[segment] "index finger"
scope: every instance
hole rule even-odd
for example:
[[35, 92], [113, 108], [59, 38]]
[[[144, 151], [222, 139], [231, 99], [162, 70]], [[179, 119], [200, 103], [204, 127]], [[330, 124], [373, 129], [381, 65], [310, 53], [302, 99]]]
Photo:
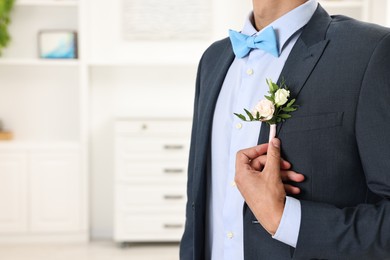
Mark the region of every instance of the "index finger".
[[280, 172], [280, 165], [281, 161], [280, 150], [280, 140], [276, 138], [273, 138], [270, 143], [268, 147], [267, 154], [267, 158], [264, 170], [268, 170], [272, 172]]
[[267, 153], [267, 150], [269, 145], [267, 144], [262, 144], [256, 146], [238, 151], [237, 154], [236, 158], [237, 158], [236, 162], [238, 163], [247, 164], [252, 160], [258, 157]]

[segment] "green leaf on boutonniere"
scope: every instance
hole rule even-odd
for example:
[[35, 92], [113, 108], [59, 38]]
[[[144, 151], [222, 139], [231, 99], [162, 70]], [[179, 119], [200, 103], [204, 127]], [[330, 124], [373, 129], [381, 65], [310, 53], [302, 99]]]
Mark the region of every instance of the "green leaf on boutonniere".
[[251, 115], [251, 111], [250, 113], [247, 109], [244, 109], [244, 110], [248, 116], [250, 121], [253, 121], [254, 118], [252, 114]]
[[260, 119], [260, 115], [258, 111], [256, 114], [256, 120], [259, 121]]
[[264, 96], [265, 98], [273, 103], [275, 103], [274, 98], [269, 96]]
[[275, 83], [271, 81], [273, 80], [267, 79], [266, 81], [269, 87], [270, 91], [270, 93], [275, 93], [279, 88], [279, 86]]
[[241, 119], [241, 120], [246, 121], [246, 117], [244, 115], [235, 113], [233, 114], [235, 115]]
[[297, 110], [297, 108], [293, 107], [286, 107], [282, 108], [282, 111], [287, 112], [292, 112]]
[[284, 119], [288, 119], [292, 117], [291, 115], [287, 114], [282, 114], [278, 115], [278, 117]]
[[286, 107], [290, 107], [295, 103], [296, 99], [292, 99], [291, 101], [287, 103]]

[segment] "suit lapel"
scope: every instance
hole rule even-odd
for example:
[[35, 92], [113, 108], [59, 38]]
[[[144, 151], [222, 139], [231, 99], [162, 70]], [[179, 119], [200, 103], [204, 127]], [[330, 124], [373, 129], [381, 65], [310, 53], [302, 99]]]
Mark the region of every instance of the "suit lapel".
[[220, 91], [229, 68], [234, 58], [230, 42], [227, 38], [223, 44], [207, 57], [210, 61], [201, 63], [200, 68], [201, 73], [198, 76], [200, 91], [198, 110], [197, 139], [196, 144], [197, 148], [193, 159], [195, 162], [195, 167], [193, 175], [193, 196], [195, 204], [194, 246], [198, 249], [194, 252], [194, 259], [205, 259], [204, 251], [205, 239], [205, 234], [207, 203], [207, 194], [208, 176], [211, 172], [211, 135], [213, 118], [216, 104]]
[[201, 83], [202, 86], [200, 100], [203, 100], [202, 105], [200, 119], [201, 125], [201, 130], [209, 132], [210, 131], [215, 108], [216, 102], [218, 98], [221, 88], [228, 70], [234, 59], [234, 55], [229, 41], [225, 46], [225, 47], [222, 53], [214, 63], [214, 64], [209, 65], [209, 68], [204, 68], [207, 70], [211, 70], [205, 75], [207, 76]]
[[200, 190], [205, 189], [207, 178], [206, 172], [209, 172], [211, 165], [210, 159], [211, 153], [210, 154], [211, 146], [211, 132], [214, 113], [217, 100], [226, 75], [234, 59], [233, 51], [229, 40], [225, 39], [224, 48], [216, 57], [215, 60], [212, 64], [204, 64], [205, 67], [201, 69], [209, 71], [207, 72], [204, 79], [201, 79], [201, 92], [199, 100], [201, 100], [199, 111], [198, 135], [202, 138], [198, 138], [199, 142], [197, 144], [198, 149], [196, 154], [197, 162], [195, 166], [194, 185], [194, 190], [195, 200], [198, 200], [197, 196], [204, 195]]
[[[329, 41], [326, 37], [326, 32], [331, 21], [330, 17], [323, 8], [319, 5], [312, 18], [303, 30], [301, 35], [294, 46], [290, 54], [280, 75], [278, 82], [279, 84], [284, 79], [291, 92], [291, 96], [297, 99], [297, 104], [299, 104], [299, 94], [323, 53]], [[259, 143], [264, 143], [268, 142], [269, 128], [268, 124], [262, 124], [261, 130], [261, 134], [259, 138]], [[277, 133], [279, 133], [284, 123], [279, 123]]]

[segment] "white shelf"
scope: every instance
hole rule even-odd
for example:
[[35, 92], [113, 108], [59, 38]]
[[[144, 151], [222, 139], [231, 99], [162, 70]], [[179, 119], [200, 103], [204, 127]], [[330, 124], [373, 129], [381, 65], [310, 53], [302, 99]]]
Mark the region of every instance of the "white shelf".
[[90, 66], [143, 66], [166, 66], [185, 65], [197, 65], [203, 52], [207, 47], [207, 45], [203, 46], [198, 46], [190, 47], [193, 53], [190, 54], [180, 50], [178, 46], [177, 50], [178, 50], [175, 54], [172, 50], [171, 55], [170, 55], [162, 49], [155, 48], [152, 53], [152, 51], [148, 52], [148, 48], [143, 47], [138, 49], [140, 53], [132, 52], [133, 53], [128, 52], [126, 56], [122, 57], [118, 57], [119, 55], [112, 57], [101, 57], [89, 59], [87, 62]]
[[187, 66], [197, 66], [204, 51], [209, 47], [210, 43], [209, 41], [180, 41], [176, 42], [162, 41], [135, 41], [133, 42], [124, 42], [115, 46], [107, 55], [102, 54], [98, 55], [95, 53], [91, 53], [89, 58], [87, 59], [90, 66], [112, 66], [116, 67], [125, 66]]
[[152, 60], [139, 59], [136, 59], [132, 60], [128, 60], [124, 61], [118, 60], [93, 60], [88, 62], [89, 67], [122, 67], [145, 66], [197, 66], [199, 61], [199, 59], [195, 59], [191, 60], [190, 59], [184, 60], [175, 60], [157, 59], [150, 61]]
[[39, 7], [46, 6], [58, 6], [65, 7], [63, 6], [73, 7], [77, 7], [78, 5], [78, 1], [76, 0], [17, 0], [16, 2], [16, 6], [41, 6]]
[[76, 150], [80, 149], [80, 145], [78, 142], [74, 142], [68, 141], [70, 142], [62, 141], [45, 142], [29, 141], [23, 141], [12, 140], [8, 141], [0, 141], [0, 150], [5, 149], [54, 149], [52, 148], [61, 149]]
[[324, 7], [327, 8], [359, 8], [363, 7], [363, 1], [356, 1], [350, 0], [352, 1], [346, 0], [322, 0], [318, 2]]
[[4, 59], [0, 59], [0, 66], [6, 65], [6, 66], [10, 65], [17, 66], [56, 66], [60, 67], [62, 66], [71, 67], [75, 67], [79, 65], [79, 60], [75, 59], [70, 60], [66, 60], [36, 59], [12, 59], [6, 58]]

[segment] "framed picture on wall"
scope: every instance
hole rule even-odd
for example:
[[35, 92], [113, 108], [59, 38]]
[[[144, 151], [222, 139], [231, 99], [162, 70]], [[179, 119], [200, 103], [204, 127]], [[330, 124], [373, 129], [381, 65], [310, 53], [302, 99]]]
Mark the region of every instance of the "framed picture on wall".
[[142, 40], [182, 40], [209, 39], [211, 30], [210, 27], [212, 20], [211, 10], [213, 1], [207, 0], [166, 0], [162, 1], [156, 0], [122, 0], [122, 6], [121, 10], [123, 38], [127, 41]]
[[78, 55], [77, 52], [77, 34], [75, 31], [65, 30], [43, 30], [39, 32], [38, 39], [39, 57], [45, 59], [76, 59]]

